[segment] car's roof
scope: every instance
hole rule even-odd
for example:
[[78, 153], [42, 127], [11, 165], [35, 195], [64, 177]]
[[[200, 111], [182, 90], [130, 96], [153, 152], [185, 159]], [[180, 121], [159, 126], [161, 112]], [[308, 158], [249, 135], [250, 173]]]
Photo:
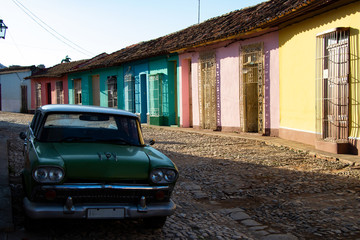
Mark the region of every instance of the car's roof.
[[45, 113], [57, 112], [61, 112], [92, 113], [110, 114], [113, 115], [120, 115], [132, 117], [138, 117], [134, 114], [123, 110], [112, 108], [93, 106], [80, 105], [62, 104], [48, 104], [50, 105], [45, 105], [40, 107], [39, 110]]

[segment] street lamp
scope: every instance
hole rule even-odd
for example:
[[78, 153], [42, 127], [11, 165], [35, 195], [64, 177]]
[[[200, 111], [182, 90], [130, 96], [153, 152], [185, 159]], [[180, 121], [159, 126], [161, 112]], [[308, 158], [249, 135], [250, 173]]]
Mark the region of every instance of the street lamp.
[[0, 19], [0, 38], [6, 39], [5, 38], [6, 30], [8, 27], [4, 24], [2, 19]]

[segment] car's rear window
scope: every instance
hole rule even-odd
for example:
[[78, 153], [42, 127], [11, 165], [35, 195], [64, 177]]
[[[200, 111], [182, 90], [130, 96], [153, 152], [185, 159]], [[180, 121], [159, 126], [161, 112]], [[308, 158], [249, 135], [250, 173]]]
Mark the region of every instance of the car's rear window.
[[105, 115], [83, 114], [52, 114], [48, 116], [44, 125], [46, 127], [71, 127], [92, 128], [101, 128], [118, 129], [114, 116]]
[[54, 113], [47, 116], [42, 129], [39, 140], [53, 142], [103, 142], [123, 144], [140, 145], [138, 126], [136, 118], [124, 116], [89, 113], [70, 113], [66, 114], [60, 113]]

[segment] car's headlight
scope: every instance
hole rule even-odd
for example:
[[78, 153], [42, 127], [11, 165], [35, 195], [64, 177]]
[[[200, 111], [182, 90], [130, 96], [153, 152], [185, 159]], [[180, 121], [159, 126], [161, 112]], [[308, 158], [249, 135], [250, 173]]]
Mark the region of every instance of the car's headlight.
[[178, 174], [176, 170], [172, 169], [160, 168], [162, 169], [154, 169], [150, 174], [150, 178], [152, 182], [157, 184], [168, 183], [172, 183], [176, 181]]
[[39, 167], [33, 171], [33, 176], [36, 181], [42, 183], [56, 183], [61, 182], [64, 176], [64, 172], [62, 168], [58, 167], [48, 166], [42, 166], [44, 167]]

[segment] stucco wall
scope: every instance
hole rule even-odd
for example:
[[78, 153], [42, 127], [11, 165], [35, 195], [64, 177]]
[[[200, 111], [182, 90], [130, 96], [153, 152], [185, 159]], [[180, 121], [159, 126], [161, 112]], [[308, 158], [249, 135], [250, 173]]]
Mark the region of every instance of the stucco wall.
[[29, 111], [31, 108], [31, 85], [30, 80], [23, 79], [31, 75], [31, 71], [22, 72], [5, 74], [0, 74], [1, 94], [1, 107], [2, 111], [15, 112], [21, 112], [21, 85], [27, 85], [27, 107]]
[[[359, 45], [360, 13], [360, 1], [308, 19], [280, 30], [279, 35], [280, 57], [280, 128], [285, 132], [293, 131], [298, 133], [291, 135], [281, 136], [308, 143], [314, 144], [315, 136], [315, 72], [316, 36], [318, 34], [339, 27], [350, 27], [351, 69], [351, 81], [355, 83], [360, 80]], [[350, 127], [351, 134], [355, 137], [359, 137], [359, 131], [354, 131], [354, 127], [358, 129], [360, 108], [359, 104], [355, 103], [360, 100], [357, 96], [359, 95], [357, 88], [351, 91], [351, 123], [355, 123]], [[300, 135], [309, 136], [304, 138]], [[354, 84], [350, 83], [350, 87]]]
[[118, 100], [118, 108], [123, 109], [123, 72], [122, 67], [112, 67], [114, 68], [103, 69], [99, 69], [91, 71], [69, 74], [67, 78], [68, 82], [68, 88], [69, 104], [74, 104], [74, 98], [73, 79], [81, 79], [82, 97], [82, 105], [91, 105], [92, 101], [92, 76], [99, 75], [100, 93], [100, 106], [108, 107], [107, 85], [106, 82], [108, 76], [117, 76]]
[[190, 59], [191, 61], [192, 93], [192, 107], [193, 123], [194, 127], [198, 127], [200, 122], [199, 113], [199, 98], [198, 94], [199, 88], [199, 76], [198, 72], [199, 52], [215, 49], [216, 59], [216, 73], [217, 77], [220, 81], [220, 119], [221, 127], [225, 130], [240, 130], [240, 67], [240, 50], [242, 45], [247, 45], [262, 42], [264, 43], [264, 58], [265, 64], [264, 68], [265, 80], [265, 99], [266, 105], [265, 122], [266, 128], [279, 129], [279, 89], [278, 40], [278, 32], [273, 32], [260, 37], [253, 38], [249, 40], [227, 44], [223, 43], [206, 48], [199, 49], [198, 52], [181, 54], [179, 57], [181, 73], [182, 89], [182, 123], [184, 127], [188, 127], [188, 118], [189, 112], [187, 95], [189, 90], [188, 81], [188, 66], [186, 65]]

